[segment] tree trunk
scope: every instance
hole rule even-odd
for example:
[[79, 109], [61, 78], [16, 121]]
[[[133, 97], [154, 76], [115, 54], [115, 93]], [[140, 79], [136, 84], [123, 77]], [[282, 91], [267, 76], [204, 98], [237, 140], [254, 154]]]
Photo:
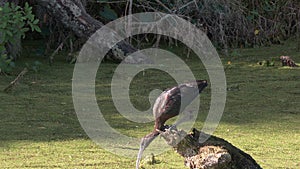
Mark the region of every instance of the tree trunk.
[[[83, 4], [80, 0], [36, 0], [38, 4], [46, 8], [48, 13], [54, 18], [67, 28], [73, 31], [78, 37], [87, 39], [100, 28], [104, 25], [104, 24], [97, 20], [92, 17], [87, 13]], [[138, 50], [132, 46], [128, 42], [122, 41], [115, 45], [112, 49], [112, 54], [111, 58], [114, 60], [119, 62], [124, 60], [125, 63], [152, 63], [146, 56], [140, 56], [140, 58], [133, 58], [135, 57], [125, 58], [130, 54]]]
[[[161, 132], [161, 136], [166, 140], [168, 145], [172, 146], [179, 154], [185, 158], [185, 165], [193, 169], [234, 169], [238, 168], [249, 169], [262, 169], [251, 156], [234, 146], [225, 140], [214, 136], [210, 136], [204, 133], [200, 132], [194, 128], [192, 133], [188, 134], [184, 131], [175, 129], [168, 129], [164, 132]], [[203, 143], [199, 143], [199, 138], [200, 134], [207, 138], [209, 138]], [[181, 140], [179, 144], [177, 140]]]

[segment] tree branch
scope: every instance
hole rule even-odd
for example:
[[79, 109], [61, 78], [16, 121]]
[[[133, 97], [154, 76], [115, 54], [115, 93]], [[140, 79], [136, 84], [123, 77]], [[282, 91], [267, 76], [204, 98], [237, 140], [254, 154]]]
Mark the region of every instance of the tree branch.
[[16, 79], [12, 81], [4, 90], [4, 92], [8, 92], [12, 90], [18, 83], [23, 76], [28, 72], [28, 69], [26, 68], [24, 68], [22, 72], [15, 78]]
[[[82, 38], [87, 39], [99, 29], [103, 26], [103, 23], [95, 19], [88, 14], [79, 0], [36, 0], [39, 5], [46, 7], [49, 14], [67, 28], [73, 31], [78, 37]], [[145, 56], [141, 56], [138, 58], [130, 57], [132, 58], [125, 58], [130, 54], [138, 50], [132, 46], [128, 42], [122, 41], [115, 45], [112, 49], [112, 59], [119, 62], [124, 60], [125, 63], [151, 63], [150, 59]]]

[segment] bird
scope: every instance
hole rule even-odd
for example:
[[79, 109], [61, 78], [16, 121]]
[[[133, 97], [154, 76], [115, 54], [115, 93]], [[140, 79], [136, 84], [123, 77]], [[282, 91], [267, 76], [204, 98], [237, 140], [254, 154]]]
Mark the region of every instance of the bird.
[[137, 156], [136, 165], [136, 169], [140, 168], [139, 167], [141, 158], [144, 151], [149, 145], [160, 133], [160, 131], [164, 131], [166, 129], [165, 122], [169, 119], [178, 115], [201, 93], [204, 88], [208, 85], [207, 80], [197, 80], [189, 82], [183, 83], [171, 88], [167, 89], [160, 94], [156, 100], [152, 109], [155, 120], [154, 129], [153, 131], [141, 139], [139, 151]]

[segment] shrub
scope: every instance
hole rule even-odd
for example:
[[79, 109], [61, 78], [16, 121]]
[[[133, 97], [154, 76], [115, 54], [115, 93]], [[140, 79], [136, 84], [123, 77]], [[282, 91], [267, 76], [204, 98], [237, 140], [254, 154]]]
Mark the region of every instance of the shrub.
[[[19, 54], [21, 48], [20, 43], [20, 39], [25, 37], [25, 33], [31, 29], [31, 31], [35, 31], [39, 32], [41, 31], [37, 24], [38, 24], [39, 20], [34, 18], [36, 17], [32, 13], [32, 7], [26, 2], [23, 8], [13, 3], [5, 3], [0, 9], [0, 72], [9, 72], [14, 65], [13, 59], [14, 61]], [[15, 45], [16, 47], [12, 47]]]

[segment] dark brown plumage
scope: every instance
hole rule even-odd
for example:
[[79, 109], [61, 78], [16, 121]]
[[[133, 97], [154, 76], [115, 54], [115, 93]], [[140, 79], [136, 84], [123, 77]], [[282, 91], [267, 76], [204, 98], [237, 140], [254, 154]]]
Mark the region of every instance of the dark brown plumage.
[[139, 168], [140, 161], [143, 152], [148, 145], [159, 135], [159, 131], [163, 131], [165, 128], [164, 123], [169, 119], [178, 115], [199, 95], [204, 88], [208, 85], [206, 80], [197, 80], [195, 81], [181, 84], [172, 88], [166, 90], [160, 94], [156, 100], [153, 108], [153, 112], [155, 120], [154, 130], [150, 133], [141, 139], [139, 152], [137, 157], [136, 166], [137, 169]]

